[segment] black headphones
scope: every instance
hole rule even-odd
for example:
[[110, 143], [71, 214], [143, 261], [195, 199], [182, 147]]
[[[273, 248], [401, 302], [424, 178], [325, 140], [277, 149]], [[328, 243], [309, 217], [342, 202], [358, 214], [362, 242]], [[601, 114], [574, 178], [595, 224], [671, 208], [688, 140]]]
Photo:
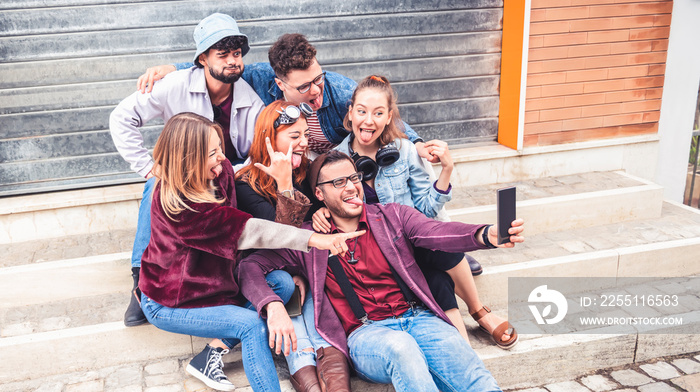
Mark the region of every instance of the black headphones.
[[363, 180], [365, 181], [374, 179], [377, 174], [380, 167], [388, 166], [396, 162], [400, 158], [400, 153], [397, 147], [392, 143], [382, 147], [376, 152], [376, 161], [369, 157], [360, 155], [352, 150], [352, 143], [354, 139], [354, 133], [351, 131], [348, 145], [348, 149], [358, 171], [363, 172]]

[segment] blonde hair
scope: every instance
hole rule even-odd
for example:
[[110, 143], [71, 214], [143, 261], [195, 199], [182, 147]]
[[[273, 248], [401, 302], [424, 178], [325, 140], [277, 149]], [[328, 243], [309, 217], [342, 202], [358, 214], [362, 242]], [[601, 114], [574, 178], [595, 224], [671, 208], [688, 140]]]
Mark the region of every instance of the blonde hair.
[[[356, 98], [358, 93], [366, 89], [373, 89], [385, 94], [388, 105], [388, 110], [392, 115], [392, 119], [385, 127], [379, 138], [380, 145], [384, 146], [392, 142], [398, 138], [407, 138], [404, 132], [405, 128], [401, 119], [397, 105], [397, 96], [386, 77], [377, 75], [369, 75], [359, 82], [352, 95], [350, 105], [354, 106], [356, 102]], [[345, 115], [343, 123], [345, 129], [351, 133], [353, 132], [352, 128], [352, 124], [349, 118], [350, 114], [350, 109]]]
[[226, 199], [217, 198], [215, 188], [207, 177], [206, 168], [208, 153], [210, 134], [212, 130], [216, 132], [220, 140], [224, 140], [221, 126], [197, 114], [185, 112], [175, 115], [167, 122], [154, 147], [153, 155], [155, 163], [153, 173], [157, 179], [156, 184], [160, 183], [160, 204], [169, 220], [178, 221], [174, 217], [186, 209], [197, 213], [188, 203], [211, 203], [222, 204]]

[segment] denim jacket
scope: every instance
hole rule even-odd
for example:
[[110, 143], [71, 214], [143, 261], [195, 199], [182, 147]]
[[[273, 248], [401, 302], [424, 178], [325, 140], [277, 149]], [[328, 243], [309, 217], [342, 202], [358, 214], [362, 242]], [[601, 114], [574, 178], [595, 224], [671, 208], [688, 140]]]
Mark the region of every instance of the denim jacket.
[[[326, 71], [322, 106], [317, 112], [318, 117], [323, 133], [330, 142], [336, 144], [340, 143], [348, 134], [343, 125], [343, 120], [349, 108], [350, 100], [357, 83], [351, 79], [334, 72]], [[284, 99], [283, 93], [275, 83], [275, 74], [269, 63], [254, 63], [245, 66], [242, 78], [252, 86], [266, 106], [278, 99]], [[420, 138], [417, 134], [408, 124], [404, 123], [406, 135], [412, 142]], [[175, 63], [177, 70], [193, 66], [193, 63]]]
[[[451, 187], [446, 194], [439, 193], [431, 181], [421, 159], [412, 143], [401, 137], [392, 142], [399, 148], [400, 158], [390, 166], [380, 167], [374, 182], [374, 188], [381, 204], [396, 203], [414, 207], [428, 217], [435, 218], [440, 210], [452, 197]], [[349, 136], [338, 145], [336, 149], [349, 155]]]

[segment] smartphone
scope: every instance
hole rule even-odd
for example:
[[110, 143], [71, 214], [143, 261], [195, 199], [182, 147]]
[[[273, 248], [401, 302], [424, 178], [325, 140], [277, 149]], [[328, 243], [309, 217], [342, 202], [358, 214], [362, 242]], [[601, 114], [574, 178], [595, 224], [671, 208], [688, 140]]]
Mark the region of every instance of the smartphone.
[[285, 306], [287, 312], [290, 317], [298, 316], [302, 314], [301, 293], [299, 287], [295, 285], [295, 289], [290, 299]]
[[499, 189], [497, 192], [497, 215], [498, 237], [498, 245], [510, 242], [510, 235], [508, 232], [512, 223], [516, 218], [516, 187], [508, 187], [510, 188]]

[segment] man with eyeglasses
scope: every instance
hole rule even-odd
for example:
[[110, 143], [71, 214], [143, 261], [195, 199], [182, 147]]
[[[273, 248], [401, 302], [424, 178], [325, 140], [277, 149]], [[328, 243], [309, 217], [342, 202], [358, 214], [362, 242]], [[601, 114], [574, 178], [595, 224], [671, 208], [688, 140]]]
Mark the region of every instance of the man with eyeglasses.
[[[302, 252], [284, 249], [259, 251], [242, 260], [239, 266], [239, 280], [242, 292], [267, 320], [271, 343], [286, 347], [296, 339], [290, 320], [280, 299], [264, 283], [264, 272], [282, 268], [302, 274], [309, 280], [314, 304], [316, 328], [328, 342], [348, 356], [360, 378], [377, 383], [392, 383], [396, 391], [501, 391], [496, 382], [474, 351], [453, 326], [432, 296], [424, 277], [413, 256], [412, 246], [451, 252], [460, 252], [497, 247], [497, 229], [494, 225], [473, 225], [456, 222], [440, 222], [426, 217], [413, 208], [395, 203], [367, 205], [363, 203], [362, 173], [357, 171], [352, 158], [338, 151], [332, 151], [318, 157], [309, 168], [309, 181], [315, 188], [315, 195], [330, 211], [332, 232], [348, 232], [365, 229], [366, 234], [346, 242], [347, 251], [334, 257], [327, 251]], [[523, 241], [523, 221], [519, 219], [512, 222], [509, 232], [511, 241], [498, 247], [509, 248]], [[302, 227], [311, 229], [311, 223], [306, 222]]]
[[[110, 115], [110, 133], [119, 152], [135, 172], [147, 179], [139, 212], [136, 236], [132, 252], [132, 273], [135, 290], [137, 286], [142, 255], [150, 239], [150, 219], [151, 193], [155, 179], [152, 172], [153, 160], [144, 144], [144, 135], [141, 130], [150, 120], [161, 119], [165, 122], [177, 113], [192, 112], [221, 123], [224, 133], [224, 150], [227, 158], [234, 164], [242, 162], [247, 156], [253, 140], [255, 121], [265, 105], [250, 85], [240, 77], [244, 71], [242, 58], [249, 50], [248, 37], [239, 31], [236, 21], [229, 15], [215, 13], [205, 18], [195, 27], [193, 35], [196, 46], [194, 58], [195, 66], [189, 69], [173, 73], [164, 79], [147, 94], [136, 92], [121, 101]], [[125, 326], [136, 326], [147, 322], [136, 298], [133, 294], [124, 318]], [[147, 135], [147, 139], [155, 140], [157, 135]]]
[[[306, 119], [310, 129], [309, 149], [317, 154], [328, 151], [341, 142], [348, 134], [343, 125], [343, 120], [347, 112], [350, 99], [357, 84], [353, 80], [334, 72], [323, 70], [316, 58], [316, 50], [302, 34], [283, 34], [270, 48], [268, 54], [269, 63], [256, 63], [246, 66], [242, 76], [255, 90], [266, 105], [278, 99], [284, 99], [297, 105], [303, 102], [308, 103], [315, 112]], [[137, 81], [137, 89], [143, 92], [150, 90], [156, 81], [173, 70], [191, 67], [192, 63], [178, 63], [173, 65], [163, 65], [150, 68]], [[423, 146], [423, 141], [409, 125], [404, 123], [406, 135], [414, 142], [420, 155], [431, 161], [435, 160]]]

